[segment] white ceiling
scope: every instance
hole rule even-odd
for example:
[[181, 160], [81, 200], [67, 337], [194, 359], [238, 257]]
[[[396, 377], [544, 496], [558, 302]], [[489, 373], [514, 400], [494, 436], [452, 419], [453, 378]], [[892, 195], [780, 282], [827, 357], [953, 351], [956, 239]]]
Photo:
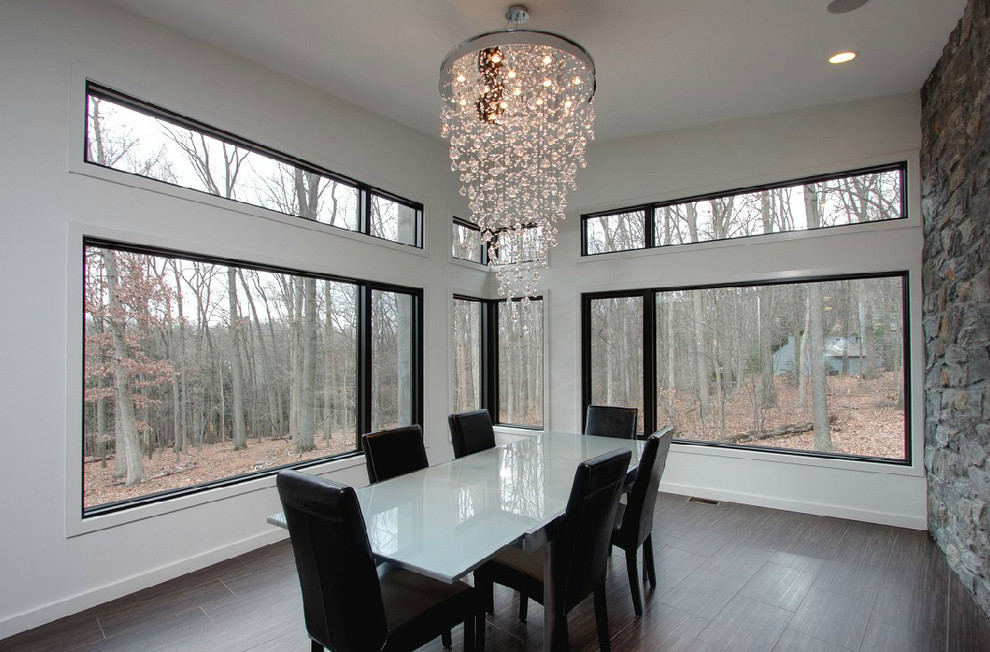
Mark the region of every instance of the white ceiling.
[[[859, 10], [837, 16], [826, 11], [827, 0], [530, 0], [531, 28], [558, 32], [584, 45], [596, 60], [598, 79], [595, 129], [598, 141], [920, 89], [938, 58], [967, 0], [871, 0]], [[434, 136], [439, 136], [439, 100], [437, 85], [440, 61], [452, 46], [478, 33], [505, 27], [503, 12], [508, 0], [105, 0], [387, 117]], [[827, 56], [840, 49], [856, 49], [862, 56], [843, 67], [825, 63]]]

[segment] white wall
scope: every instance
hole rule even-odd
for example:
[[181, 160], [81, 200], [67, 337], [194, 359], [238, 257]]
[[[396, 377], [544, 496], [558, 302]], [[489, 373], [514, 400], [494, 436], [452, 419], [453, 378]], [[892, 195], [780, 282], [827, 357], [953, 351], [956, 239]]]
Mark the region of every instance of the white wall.
[[[0, 262], [2, 367], [0, 445], [0, 524], [0, 638], [275, 540], [283, 534], [263, 522], [278, 507], [271, 479], [80, 523], [77, 481], [79, 426], [81, 235], [98, 234], [304, 269], [425, 288], [425, 421], [442, 427], [427, 430], [432, 463], [452, 457], [444, 423], [447, 412], [447, 340], [449, 217], [458, 198], [442, 141], [411, 130], [100, 3], [83, 0], [47, 1], [0, 0], [0, 144], [0, 212], [3, 252]], [[263, 217], [264, 211], [237, 212], [75, 173], [82, 150], [82, 81], [86, 75], [129, 93], [425, 204], [425, 252], [412, 252], [316, 226], [309, 228]], [[478, 293], [487, 289], [488, 274], [457, 266], [457, 286]], [[333, 466], [339, 479], [356, 485], [366, 482], [362, 458]], [[66, 533], [105, 527], [72, 537]]]
[[[451, 289], [484, 297], [492, 286], [486, 273], [448, 262], [450, 214], [462, 212], [443, 143], [120, 11], [89, 0], [0, 0], [0, 140], [5, 150], [0, 159], [0, 303], [7, 311], [0, 323], [0, 405], [4, 416], [0, 432], [0, 524], [0, 638], [276, 540], [282, 534], [264, 524], [264, 516], [278, 508], [271, 478], [81, 523], [78, 513], [77, 459], [81, 354], [79, 325], [80, 238], [89, 233], [297, 268], [425, 287], [425, 423], [432, 463], [451, 457], [444, 420], [449, 408], [448, 312]], [[730, 273], [738, 280], [810, 274], [909, 268], [912, 274], [912, 319], [920, 315], [917, 260], [904, 265], [905, 252], [921, 253], [914, 151], [919, 142], [917, 98], [910, 95], [592, 146], [548, 275], [548, 427], [570, 431], [580, 425], [579, 295], [582, 291], [702, 282]], [[238, 212], [100, 178], [80, 173], [81, 82], [87, 76], [137, 96], [426, 204], [426, 249], [420, 254], [267, 218], [257, 211]], [[912, 161], [912, 221], [908, 226], [868, 228], [866, 235], [827, 234], [845, 254], [827, 257], [814, 240], [755, 241], [740, 249], [706, 245], [690, 252], [628, 254], [578, 261], [578, 214], [590, 210], [835, 170], [906, 157]], [[910, 469], [847, 463], [801, 463], [760, 453], [727, 453], [676, 447], [665, 474], [667, 489], [924, 527], [924, 480], [917, 463]], [[339, 479], [356, 485], [366, 481], [361, 459], [326, 466]], [[920, 428], [915, 430], [915, 460], [920, 461]], [[915, 365], [923, 359], [912, 341]], [[911, 412], [920, 425], [920, 407]]]
[[[909, 467], [858, 462], [816, 460], [757, 452], [730, 451], [675, 444], [664, 476], [663, 489], [673, 492], [925, 529], [925, 483], [922, 460], [923, 424], [920, 271], [922, 239], [917, 151], [920, 144], [920, 101], [914, 93], [591, 145], [587, 170], [580, 173], [546, 281], [550, 296], [550, 428], [573, 431], [581, 425], [580, 295], [584, 292], [655, 287], [671, 287], [825, 275], [909, 270], [912, 374], [916, 389], [911, 406], [913, 464]], [[716, 243], [580, 258], [579, 214], [651, 201], [666, 200], [902, 160], [908, 160], [909, 220], [888, 224], [861, 225], [802, 234], [786, 234], [749, 238], [742, 243]]]

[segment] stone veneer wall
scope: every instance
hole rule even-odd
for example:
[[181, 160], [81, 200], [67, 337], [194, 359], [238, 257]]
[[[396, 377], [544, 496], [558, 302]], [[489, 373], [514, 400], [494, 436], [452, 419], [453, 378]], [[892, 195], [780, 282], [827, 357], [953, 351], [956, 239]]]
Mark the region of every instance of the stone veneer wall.
[[926, 359], [925, 461], [928, 477], [928, 529], [946, 555], [950, 565], [976, 597], [983, 610], [990, 614], [990, 431], [990, 289], [988, 285], [990, 197], [990, 0], [971, 0], [922, 91], [922, 137], [921, 160], [924, 229], [923, 274], [924, 300], [923, 319]]

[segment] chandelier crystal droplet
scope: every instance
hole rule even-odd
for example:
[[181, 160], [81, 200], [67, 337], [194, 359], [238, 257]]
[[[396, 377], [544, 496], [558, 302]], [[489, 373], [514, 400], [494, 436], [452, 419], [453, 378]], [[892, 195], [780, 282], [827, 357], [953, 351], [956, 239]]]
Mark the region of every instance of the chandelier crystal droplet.
[[[574, 189], [577, 170], [586, 166], [585, 151], [588, 141], [593, 139], [595, 70], [592, 58], [581, 46], [557, 34], [534, 30], [508, 29], [476, 36], [451, 50], [442, 64], [440, 78], [442, 136], [450, 141], [451, 170], [460, 176], [461, 196], [465, 196], [499, 281], [499, 294], [508, 298], [536, 296], [541, 270], [547, 266], [549, 249], [556, 245], [557, 222], [565, 217], [568, 189]], [[520, 6], [508, 7], [505, 15], [518, 21]]]

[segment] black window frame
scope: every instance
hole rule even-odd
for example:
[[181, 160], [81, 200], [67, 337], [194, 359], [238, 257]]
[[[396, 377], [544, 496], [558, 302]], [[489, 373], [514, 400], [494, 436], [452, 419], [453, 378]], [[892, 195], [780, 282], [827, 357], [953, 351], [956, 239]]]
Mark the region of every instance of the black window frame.
[[657, 374], [656, 296], [664, 292], [727, 288], [743, 286], [750, 287], [775, 286], [819, 282], [885, 278], [901, 278], [902, 290], [901, 318], [903, 326], [902, 334], [904, 405], [904, 459], [898, 459], [827, 452], [682, 439], [675, 434], [674, 442], [678, 444], [711, 448], [743, 450], [821, 459], [879, 463], [910, 468], [913, 460], [911, 442], [912, 423], [911, 416], [912, 391], [911, 378], [912, 362], [911, 358], [909, 309], [910, 305], [910, 272], [905, 270], [883, 272], [799, 277], [793, 279], [678, 286], [667, 286], [585, 293], [581, 294], [581, 360], [582, 432], [586, 426], [587, 406], [591, 404], [592, 390], [591, 345], [592, 338], [591, 319], [591, 302], [600, 299], [638, 297], [643, 298], [643, 437], [658, 430], [656, 402]]
[[[284, 469], [302, 469], [329, 462], [363, 455], [361, 435], [370, 431], [372, 408], [372, 357], [371, 304], [373, 291], [386, 291], [410, 295], [413, 301], [412, 340], [413, 387], [412, 392], [412, 423], [422, 426], [424, 409], [423, 363], [423, 289], [379, 282], [338, 275], [318, 273], [237, 259], [127, 242], [85, 235], [82, 240], [83, 253], [89, 247], [107, 248], [138, 254], [195, 261], [266, 272], [289, 274], [301, 277], [347, 283], [357, 286], [357, 306], [358, 342], [356, 352], [356, 419], [354, 449], [341, 453], [219, 479], [85, 508], [80, 499], [80, 519], [85, 519], [123, 511], [131, 508], [195, 494], [212, 489], [234, 485], [273, 475]], [[85, 307], [83, 307], [84, 316], [80, 342], [82, 354], [85, 361]], [[85, 469], [80, 475], [80, 498], [85, 495]], [[85, 392], [85, 364], [82, 368], [81, 386]], [[85, 263], [80, 291], [85, 292]], [[85, 410], [84, 402], [80, 401], [80, 409]]]
[[[424, 249], [424, 205], [391, 192], [328, 169], [208, 124], [196, 119], [143, 100], [94, 81], [87, 79], [82, 161], [88, 165], [144, 179], [172, 187], [199, 193], [238, 205], [243, 205], [303, 220], [348, 233], [358, 233], [377, 240], [420, 249]], [[337, 183], [352, 187], [358, 192], [358, 228], [354, 230], [321, 222], [299, 215], [285, 213], [274, 208], [234, 199], [230, 199], [201, 190], [94, 162], [89, 157], [89, 100], [91, 96], [113, 103], [154, 118], [163, 120], [257, 154], [329, 179]], [[373, 235], [370, 221], [372, 196], [377, 196], [405, 206], [415, 211], [415, 231], [412, 244]]]
[[[724, 198], [784, 188], [824, 182], [874, 173], [897, 171], [900, 175], [900, 195], [901, 215], [891, 219], [862, 223], [867, 224], [889, 223], [908, 219], [907, 170], [907, 160], [825, 174], [803, 177], [777, 182], [708, 193], [658, 202], [649, 202], [580, 215], [581, 257], [591, 257], [653, 249], [662, 249], [673, 247], [702, 245], [707, 243], [737, 241], [789, 233], [806, 233], [838, 228], [858, 227], [863, 224], [841, 224], [787, 231], [779, 231], [686, 243], [660, 244], [656, 243], [656, 216], [659, 209], [669, 206]], [[588, 221], [597, 218], [622, 215], [640, 211], [644, 212], [644, 246], [604, 252], [588, 253]]]
[[[494, 425], [537, 431], [544, 430], [546, 389], [544, 382], [543, 394], [544, 408], [541, 423], [537, 425], [502, 422], [497, 419], [500, 412], [499, 383], [498, 371], [499, 365], [498, 328], [499, 306], [506, 303], [508, 299], [484, 299], [455, 293], [452, 300], [473, 302], [480, 304], [481, 333], [480, 342], [481, 379], [479, 395], [480, 399], [479, 409], [488, 410]], [[543, 301], [543, 295], [530, 297], [530, 301]], [[545, 329], [546, 312], [544, 312], [543, 324]], [[545, 336], [541, 328], [541, 337]], [[521, 299], [512, 299], [513, 302]]]

